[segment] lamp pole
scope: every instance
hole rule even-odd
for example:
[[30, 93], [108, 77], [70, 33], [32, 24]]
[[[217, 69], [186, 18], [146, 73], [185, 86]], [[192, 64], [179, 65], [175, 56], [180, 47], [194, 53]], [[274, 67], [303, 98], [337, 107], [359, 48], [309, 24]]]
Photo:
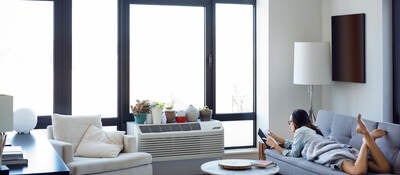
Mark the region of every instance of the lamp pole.
[[313, 85], [308, 85], [309, 102], [310, 106], [309, 111], [309, 118], [312, 123], [314, 123], [316, 120], [315, 113], [314, 115], [313, 108]]

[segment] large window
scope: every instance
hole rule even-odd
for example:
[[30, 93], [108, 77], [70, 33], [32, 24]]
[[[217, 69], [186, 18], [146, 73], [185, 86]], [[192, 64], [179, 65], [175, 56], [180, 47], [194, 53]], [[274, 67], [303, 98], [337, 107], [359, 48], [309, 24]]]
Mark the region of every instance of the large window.
[[37, 128], [44, 128], [51, 123], [50, 117], [51, 113], [71, 114], [76, 115], [101, 114], [104, 126], [117, 126], [119, 130], [126, 130], [126, 121], [132, 121], [130, 106], [137, 99], [173, 103], [176, 110], [184, 109], [191, 104], [197, 107], [208, 106], [212, 109], [214, 119], [222, 121], [225, 128], [225, 144], [226, 148], [255, 147], [256, 106], [255, 101], [255, 0], [89, 0], [0, 0], [0, 78], [3, 83], [0, 86], [0, 93], [14, 95], [14, 108], [27, 107], [31, 108], [40, 116]]
[[12, 0], [0, 0], [0, 78], [1, 82], [0, 89], [0, 93], [14, 96], [14, 109], [23, 108], [30, 108], [34, 110], [37, 115], [47, 115], [52, 114], [53, 110], [53, 1], [34, 1]]
[[129, 36], [128, 40], [122, 40], [121, 45], [129, 45], [129, 48], [121, 47], [121, 61], [130, 64], [129, 68], [121, 66], [126, 69], [124, 73], [129, 72], [130, 85], [124, 85], [129, 88], [130, 98], [125, 100], [134, 105], [136, 99], [148, 99], [154, 101], [173, 102], [176, 110], [183, 110], [190, 104], [200, 107], [206, 105], [213, 109], [215, 119], [222, 121], [225, 129], [225, 148], [251, 147], [255, 145], [255, 77], [255, 61], [254, 1], [238, 1], [234, 0], [213, 2], [214, 1], [194, 1], [134, 0], [124, 2], [123, 6], [130, 6], [121, 13], [123, 23], [120, 36]]

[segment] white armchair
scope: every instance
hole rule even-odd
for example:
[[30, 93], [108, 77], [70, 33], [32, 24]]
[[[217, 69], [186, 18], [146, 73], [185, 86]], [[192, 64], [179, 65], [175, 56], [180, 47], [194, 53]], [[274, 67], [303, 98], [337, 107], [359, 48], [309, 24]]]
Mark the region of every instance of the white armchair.
[[117, 157], [113, 158], [98, 158], [74, 157], [73, 144], [62, 141], [56, 140], [54, 139], [53, 130], [53, 126], [47, 126], [48, 138], [56, 151], [62, 158], [63, 160], [69, 168], [72, 175], [90, 174], [103, 175], [109, 174], [130, 175], [152, 175], [152, 158], [150, 154], [142, 152], [137, 152], [136, 141], [135, 137], [130, 135], [123, 135], [123, 150]]

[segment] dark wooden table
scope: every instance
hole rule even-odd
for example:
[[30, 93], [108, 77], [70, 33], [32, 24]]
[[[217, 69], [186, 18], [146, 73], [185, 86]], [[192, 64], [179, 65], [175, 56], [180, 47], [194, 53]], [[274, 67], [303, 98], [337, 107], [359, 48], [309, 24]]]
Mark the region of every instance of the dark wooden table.
[[15, 132], [11, 132], [7, 133], [7, 140], [14, 146], [21, 146], [24, 154], [24, 158], [28, 159], [28, 165], [26, 166], [9, 167], [10, 171], [10, 174], [22, 174], [26, 175], [31, 174], [50, 174], [69, 175], [69, 170], [61, 158], [54, 149], [51, 144], [48, 140], [46, 130], [34, 130], [29, 134], [16, 134]]

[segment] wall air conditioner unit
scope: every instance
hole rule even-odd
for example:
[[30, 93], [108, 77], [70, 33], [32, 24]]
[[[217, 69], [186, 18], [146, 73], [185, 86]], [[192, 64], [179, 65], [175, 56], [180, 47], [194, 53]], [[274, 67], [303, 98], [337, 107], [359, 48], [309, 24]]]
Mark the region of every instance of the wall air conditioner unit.
[[137, 140], [138, 152], [146, 152], [151, 154], [154, 162], [177, 160], [212, 158], [221, 158], [224, 152], [224, 130], [221, 122], [216, 120], [210, 120], [212, 121], [181, 123], [176, 123], [157, 125], [148, 125], [136, 124], [132, 122], [128, 122], [128, 134], [131, 134], [135, 136]]

